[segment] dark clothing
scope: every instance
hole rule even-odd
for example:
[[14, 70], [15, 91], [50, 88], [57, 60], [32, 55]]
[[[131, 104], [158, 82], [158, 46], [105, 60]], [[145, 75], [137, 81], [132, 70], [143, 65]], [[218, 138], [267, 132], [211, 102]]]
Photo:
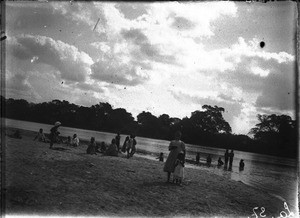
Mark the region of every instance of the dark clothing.
[[207, 158], [207, 164], [210, 165], [212, 161], [212, 159], [209, 155]]
[[222, 160], [220, 158], [218, 161], [218, 166], [222, 166], [224, 164]]
[[231, 168], [233, 161], [234, 153], [229, 153], [229, 165]]
[[88, 147], [86, 152], [88, 153], [86, 154], [96, 154], [96, 143], [94, 142], [95, 143], [90, 143]]
[[60, 126], [55, 126], [51, 128], [49, 137], [50, 139], [50, 148], [52, 148], [55, 141], [56, 142], [57, 142], [58, 136], [60, 133], [58, 131], [58, 127]]
[[126, 152], [127, 148], [127, 142], [129, 141], [129, 137], [126, 137], [126, 138], [123, 144], [121, 151], [124, 153]]
[[228, 165], [229, 153], [227, 152], [226, 151], [224, 156], [225, 160], [225, 166], [227, 166]]
[[200, 155], [201, 154], [197, 153], [196, 158], [196, 164], [199, 164], [200, 159]]
[[241, 161], [239, 165], [239, 169], [242, 170], [244, 170], [244, 164], [245, 166], [244, 162]]
[[115, 137], [116, 143], [116, 145], [119, 152], [120, 149], [120, 137], [121, 139], [120, 135], [118, 135]]

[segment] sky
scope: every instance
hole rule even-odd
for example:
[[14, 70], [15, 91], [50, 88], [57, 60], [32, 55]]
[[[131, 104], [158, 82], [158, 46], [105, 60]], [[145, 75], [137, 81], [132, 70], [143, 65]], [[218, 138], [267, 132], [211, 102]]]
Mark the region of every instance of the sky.
[[234, 134], [246, 134], [258, 123], [257, 114], [288, 114], [295, 120], [295, 30], [297, 16], [296, 3], [287, 1], [262, 3], [256, 2], [150, 2], [37, 2], [13, 2], [6, 2], [6, 69], [5, 88], [6, 98], [25, 99], [30, 102], [38, 103], [58, 99], [89, 107], [100, 102], [108, 102], [115, 108], [124, 108], [135, 117], [143, 111], [148, 111], [157, 117], [163, 114], [178, 118], [189, 117], [194, 110], [202, 110], [203, 104], [225, 108], [223, 116], [230, 125]]

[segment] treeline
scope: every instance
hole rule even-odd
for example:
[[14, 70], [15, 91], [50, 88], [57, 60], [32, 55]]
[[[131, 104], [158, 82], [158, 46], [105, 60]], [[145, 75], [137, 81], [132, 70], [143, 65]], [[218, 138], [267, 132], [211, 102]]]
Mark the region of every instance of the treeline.
[[215, 106], [204, 105], [201, 111], [199, 110], [192, 112], [190, 117], [186, 117], [182, 119], [177, 118], [164, 114], [157, 117], [148, 112], [143, 112], [138, 115], [136, 121], [131, 113], [122, 108], [114, 108], [108, 103], [101, 103], [88, 107], [79, 106], [65, 101], [56, 100], [35, 104], [22, 99], [6, 99], [1, 96], [1, 104], [6, 106], [3, 111], [3, 116], [8, 118], [43, 123], [53, 125], [54, 122], [59, 120], [64, 126], [92, 130], [125, 134], [133, 134], [144, 137], [168, 140], [173, 139], [174, 133], [179, 129], [182, 133], [182, 140], [187, 143], [211, 147], [225, 148], [273, 155], [297, 158], [297, 139], [296, 122], [286, 115], [258, 115], [258, 123], [255, 127], [251, 129], [250, 133], [254, 135], [253, 139], [246, 135], [236, 135], [231, 133], [231, 128], [228, 122], [225, 121], [223, 117], [224, 108]]

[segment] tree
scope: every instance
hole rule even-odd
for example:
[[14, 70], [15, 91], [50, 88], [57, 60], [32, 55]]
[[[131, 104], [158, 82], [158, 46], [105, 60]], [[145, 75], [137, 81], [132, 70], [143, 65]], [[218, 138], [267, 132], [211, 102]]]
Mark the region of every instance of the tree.
[[259, 121], [255, 126], [255, 127], [250, 130], [250, 134], [253, 134], [256, 141], [263, 143], [264, 149], [269, 149], [276, 150], [278, 154], [282, 155], [282, 154], [290, 156], [294, 156], [297, 152], [297, 132], [296, 121], [292, 120], [290, 116], [286, 115], [278, 115], [274, 114], [270, 115], [262, 115], [258, 114], [257, 117]]
[[201, 107], [206, 110], [204, 111], [196, 111], [192, 112], [190, 119], [194, 128], [195, 128], [204, 132], [208, 132], [213, 134], [220, 133], [231, 133], [231, 128], [228, 122], [225, 121], [222, 115], [222, 112], [224, 112], [224, 108], [216, 106], [213, 107], [208, 105], [205, 105]]
[[285, 137], [294, 127], [295, 129], [295, 121], [292, 120], [290, 116], [286, 115], [278, 115], [274, 114], [270, 115], [262, 115], [258, 114], [257, 117], [259, 121], [259, 123], [255, 125], [255, 127], [250, 130], [250, 134], [254, 134], [254, 138], [256, 139], [260, 139], [265, 135], [268, 133], [278, 133]]
[[142, 113], [138, 114], [137, 119], [139, 126], [139, 132], [142, 136], [146, 136], [154, 138], [160, 135], [159, 132], [160, 126], [159, 119], [155, 116], [148, 112], [143, 111]]

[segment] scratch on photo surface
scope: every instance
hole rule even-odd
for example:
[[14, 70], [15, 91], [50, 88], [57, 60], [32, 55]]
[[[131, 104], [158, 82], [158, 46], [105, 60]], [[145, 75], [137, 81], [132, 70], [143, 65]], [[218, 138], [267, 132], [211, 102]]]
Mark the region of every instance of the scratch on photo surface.
[[98, 19], [93, 30], [93, 32], [96, 28], [100, 20], [100, 18], [98, 18]]

